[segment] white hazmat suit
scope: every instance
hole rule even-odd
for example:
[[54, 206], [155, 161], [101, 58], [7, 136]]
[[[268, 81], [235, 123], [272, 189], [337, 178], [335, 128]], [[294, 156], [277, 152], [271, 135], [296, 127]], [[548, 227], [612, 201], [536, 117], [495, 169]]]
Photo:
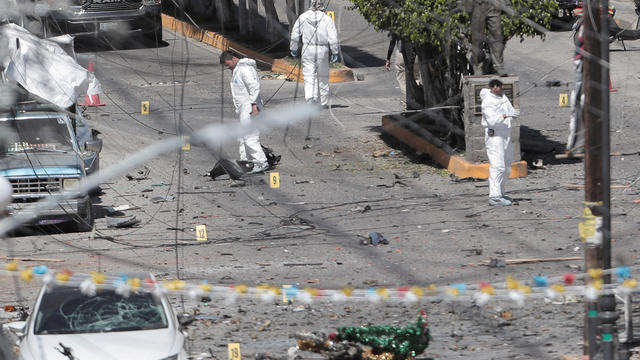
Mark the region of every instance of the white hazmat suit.
[[480, 93], [482, 113], [482, 119], [481, 124], [485, 129], [485, 145], [490, 165], [489, 172], [489, 195], [490, 199], [499, 199], [504, 198], [504, 190], [505, 184], [510, 174], [514, 148], [511, 142], [511, 118], [519, 116], [519, 110], [514, 108], [508, 98], [504, 94], [498, 95], [492, 93], [490, 89], [482, 89]]
[[300, 37], [302, 37], [302, 42], [301, 61], [303, 70], [305, 98], [308, 103], [312, 101], [324, 106], [328, 105], [329, 93], [329, 49], [334, 56], [337, 56], [339, 50], [336, 27], [332, 19], [321, 10], [322, 6], [312, 6], [312, 8], [300, 15], [293, 27], [291, 35], [290, 49], [293, 54], [297, 54], [299, 46]]
[[[256, 62], [252, 59], [244, 58], [239, 60], [232, 72], [231, 86], [231, 90], [236, 113], [239, 114], [240, 124], [247, 125], [251, 123], [251, 118], [252, 104], [256, 104], [259, 110], [262, 111], [263, 105], [260, 93], [260, 85], [256, 68]], [[238, 138], [240, 143], [239, 147], [240, 159], [244, 161], [252, 161], [254, 164], [254, 170], [266, 170], [268, 166], [267, 160], [260, 143], [258, 129]]]

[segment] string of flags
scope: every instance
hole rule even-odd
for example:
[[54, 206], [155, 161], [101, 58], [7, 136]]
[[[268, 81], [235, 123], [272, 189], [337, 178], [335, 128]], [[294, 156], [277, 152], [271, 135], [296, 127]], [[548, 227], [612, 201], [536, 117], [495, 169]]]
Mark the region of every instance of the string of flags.
[[[75, 273], [68, 269], [54, 270], [42, 265], [21, 268], [16, 259], [5, 264], [4, 270], [0, 270], [0, 274], [17, 277], [28, 283], [38, 278], [47, 286], [67, 286], [78, 287], [80, 292], [88, 296], [95, 296], [100, 289], [111, 289], [125, 297], [137, 292], [151, 292], [157, 294], [185, 295], [191, 299], [198, 300], [205, 298], [222, 298], [227, 304], [243, 298], [256, 298], [266, 302], [271, 302], [281, 296], [284, 302], [299, 302], [307, 304], [316, 301], [344, 302], [349, 301], [365, 301], [375, 304], [390, 302], [416, 303], [422, 301], [446, 300], [451, 301], [470, 301], [482, 307], [493, 300], [509, 300], [519, 307], [523, 306], [526, 298], [545, 298], [553, 301], [564, 296], [582, 296], [587, 301], [596, 301], [600, 295], [613, 294], [625, 297], [638, 287], [638, 282], [631, 277], [631, 267], [623, 266], [608, 270], [598, 269], [590, 269], [587, 273], [579, 274], [569, 273], [556, 277], [536, 276], [526, 281], [520, 281], [508, 275], [504, 282], [496, 283], [480, 282], [476, 284], [453, 283], [445, 286], [430, 285], [425, 286], [375, 287], [363, 289], [344, 287], [339, 289], [299, 288], [295, 285], [286, 285], [278, 286], [266, 284], [251, 286], [242, 284], [232, 285], [212, 285], [205, 280], [195, 283], [177, 279], [158, 281], [149, 276], [141, 278], [123, 274], [115, 276], [93, 271], [89, 274]], [[603, 276], [615, 276], [616, 284], [604, 284]], [[577, 280], [586, 280], [586, 285], [576, 285]]]

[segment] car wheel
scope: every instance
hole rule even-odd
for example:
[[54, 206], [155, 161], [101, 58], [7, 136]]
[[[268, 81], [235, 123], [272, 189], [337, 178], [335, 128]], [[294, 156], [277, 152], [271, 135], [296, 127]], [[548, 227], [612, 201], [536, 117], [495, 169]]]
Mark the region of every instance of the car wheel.
[[94, 221], [91, 201], [89, 201], [89, 205], [86, 212], [84, 216], [78, 215], [73, 219], [73, 224], [76, 232], [87, 232], [92, 230], [93, 228]]

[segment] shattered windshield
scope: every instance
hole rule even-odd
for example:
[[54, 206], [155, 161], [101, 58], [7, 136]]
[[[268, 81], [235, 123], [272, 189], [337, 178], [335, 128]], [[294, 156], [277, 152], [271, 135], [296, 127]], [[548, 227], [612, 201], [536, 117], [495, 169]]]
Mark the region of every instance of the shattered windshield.
[[132, 294], [128, 297], [124, 297], [111, 290], [101, 290], [94, 296], [83, 295], [78, 288], [68, 287], [56, 287], [51, 291], [44, 294], [36, 314], [34, 334], [63, 334], [109, 332], [158, 329], [169, 327], [160, 299], [149, 293]]
[[37, 152], [60, 152], [73, 151], [72, 138], [67, 124], [63, 118], [56, 117], [54, 118], [40, 118], [13, 120], [0, 121], [0, 131], [6, 144], [8, 153]]

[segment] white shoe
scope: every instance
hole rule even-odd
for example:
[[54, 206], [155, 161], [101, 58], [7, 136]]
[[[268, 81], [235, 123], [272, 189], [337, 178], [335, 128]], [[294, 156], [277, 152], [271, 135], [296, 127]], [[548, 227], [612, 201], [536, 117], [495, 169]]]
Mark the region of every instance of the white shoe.
[[489, 204], [492, 206], [508, 206], [512, 205], [512, 202], [509, 200], [503, 197], [490, 197], [489, 200]]
[[265, 163], [262, 165], [255, 164], [253, 168], [249, 173], [250, 174], [254, 174], [261, 173], [269, 169], [269, 164], [267, 163]]

